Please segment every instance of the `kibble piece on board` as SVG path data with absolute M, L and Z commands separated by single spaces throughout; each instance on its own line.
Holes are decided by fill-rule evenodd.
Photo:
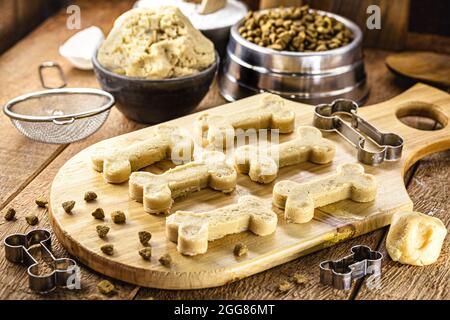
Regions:
M 292 287 L 292 284 L 287 281 L 284 281 L 280 283 L 277 288 L 279 292 L 285 292 L 289 291 Z
M 140 231 L 138 234 L 140 242 L 142 245 L 147 246 L 152 236 L 153 235 L 149 232 L 145 231 Z
M 102 245 L 100 248 L 103 253 L 107 255 L 111 255 L 110 256 L 114 254 L 114 246 L 111 244 L 104 244 L 106 245 Z
M 15 219 L 15 216 L 16 212 L 14 208 L 8 208 L 4 215 L 4 219 L 7 221 L 11 221 Z
M 144 248 L 139 250 L 139 255 L 145 260 L 150 260 L 152 252 L 152 251 L 151 247 L 146 247 Z
M 84 196 L 84 200 L 87 202 L 95 200 L 97 198 L 97 194 L 95 192 L 91 191 L 86 191 L 88 192 L 85 192 Z
M 71 212 L 75 205 L 75 201 L 71 201 L 73 200 L 69 201 L 66 201 L 62 203 L 62 206 L 65 212 L 67 213 L 71 213 Z
M 96 208 L 91 214 L 95 219 L 102 220 L 105 218 L 104 210 L 101 208 Z
M 45 208 L 47 206 L 48 202 L 48 200 L 43 196 L 41 196 L 35 199 L 36 206 L 37 205 L 39 207 Z
M 235 256 L 240 257 L 247 254 L 248 252 L 248 247 L 243 243 L 240 242 L 235 245 L 233 252 Z
M 33 226 L 37 224 L 38 224 L 39 220 L 37 216 L 34 214 L 30 214 L 25 217 L 26 221 L 29 225 Z
M 107 235 L 110 229 L 108 226 L 98 225 L 97 227 L 96 225 L 96 230 L 99 237 L 101 238 L 105 238 Z
M 125 223 L 126 219 L 125 213 L 121 211 L 117 210 L 118 211 L 113 211 L 111 214 L 111 218 L 114 223 L 119 224 Z
M 100 293 L 104 295 L 112 295 L 115 291 L 115 287 L 110 281 L 106 280 L 102 280 L 97 284 L 97 288 Z
M 172 263 L 172 259 L 170 255 L 169 254 L 165 254 L 159 258 L 159 262 L 164 266 L 166 267 L 170 267 Z

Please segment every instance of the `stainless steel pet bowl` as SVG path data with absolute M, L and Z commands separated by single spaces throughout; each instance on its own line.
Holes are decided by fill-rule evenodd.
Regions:
M 232 27 L 230 33 L 230 40 L 227 47 L 227 55 L 220 74 L 219 83 L 222 96 L 229 101 L 234 101 L 261 92 L 271 92 L 292 100 L 313 104 L 326 103 L 339 98 L 351 99 L 360 103 L 364 102 L 369 91 L 366 81 L 366 76 L 363 59 L 362 44 L 362 32 L 356 24 L 343 17 L 326 12 L 316 10 L 319 14 L 332 17 L 341 22 L 353 32 L 353 40 L 346 46 L 331 50 L 320 52 L 300 52 L 278 51 L 256 45 L 241 37 L 238 30 L 244 21 L 240 21 Z

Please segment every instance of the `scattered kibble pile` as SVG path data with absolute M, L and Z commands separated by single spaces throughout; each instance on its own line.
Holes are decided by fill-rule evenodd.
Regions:
M 342 23 L 331 17 L 320 15 L 306 5 L 301 7 L 277 8 L 265 11 L 253 12 L 250 11 L 245 18 L 243 24 L 239 29 L 240 35 L 247 40 L 260 46 L 269 48 L 280 51 L 309 52 L 316 52 L 330 50 L 345 46 L 351 42 L 353 38 L 352 32 Z

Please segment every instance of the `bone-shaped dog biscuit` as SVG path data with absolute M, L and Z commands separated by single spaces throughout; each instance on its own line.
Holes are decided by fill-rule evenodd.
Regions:
M 92 164 L 94 169 L 103 173 L 104 179 L 110 183 L 120 183 L 128 180 L 130 173 L 164 159 L 170 159 L 185 162 L 191 160 L 194 146 L 191 138 L 181 135 L 176 127 L 161 125 L 156 128 L 154 136 L 145 140 L 138 142 L 123 148 L 104 148 L 96 150 L 91 156 Z
M 135 172 L 131 174 L 129 184 L 129 194 L 132 199 L 143 203 L 145 211 L 151 213 L 168 213 L 173 203 L 173 199 L 207 187 L 226 193 L 232 192 L 235 188 L 236 184 L 237 174 L 233 166 L 226 163 L 225 155 L 221 152 L 214 151 L 204 152 L 201 160 L 191 162 L 171 169 L 160 175 L 153 174 L 148 172 Z
M 166 218 L 166 234 L 169 240 L 177 243 L 177 248 L 180 253 L 187 255 L 195 255 L 207 252 L 208 241 L 210 241 L 221 238 L 229 234 L 238 233 L 248 230 L 257 235 L 263 236 L 271 234 L 275 231 L 277 224 L 277 216 L 264 201 L 259 198 L 252 196 L 244 196 L 238 199 L 238 203 L 210 211 L 199 213 L 179 211 Z
M 322 133 L 318 129 L 308 126 L 302 126 L 297 129 L 298 138 L 276 145 L 272 145 L 267 147 L 263 146 L 247 145 L 237 148 L 235 152 L 235 161 L 238 172 L 247 173 L 253 181 L 261 183 L 270 183 L 276 178 L 279 168 L 282 167 L 301 163 L 307 161 L 319 164 L 325 164 L 331 162 L 335 154 L 335 146 L 331 141 L 322 137 Z
M 240 129 L 244 130 L 251 129 L 278 129 L 280 133 L 289 133 L 294 130 L 295 118 L 294 112 L 287 108 L 284 104 L 284 100 L 278 96 L 267 93 L 262 96 L 258 107 L 250 109 L 246 109 L 240 112 L 226 116 L 212 115 L 205 113 L 198 118 L 196 132 L 201 135 L 203 145 L 211 144 L 218 148 L 226 148 L 232 144 L 236 135 L 235 129 Z M 206 136 L 206 140 L 202 139 Z
M 358 202 L 368 202 L 374 200 L 377 192 L 377 186 L 374 175 L 364 174 L 364 167 L 358 164 L 347 163 L 337 166 L 337 173 L 305 183 L 299 183 L 287 180 L 276 183 L 273 190 L 273 204 L 280 208 L 285 209 L 285 218 L 295 223 L 305 223 L 310 221 L 313 217 L 315 208 L 327 205 L 341 200 L 348 199 Z

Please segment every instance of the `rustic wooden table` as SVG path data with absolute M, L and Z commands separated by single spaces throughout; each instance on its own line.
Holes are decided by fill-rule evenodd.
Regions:
M 403 266 L 390 260 L 385 249 L 386 228 L 371 233 L 304 257 L 248 278 L 221 287 L 201 290 L 176 291 L 142 288 L 110 279 L 119 288 L 113 299 L 421 299 L 450 299 L 450 261 L 449 257 L 450 243 L 446 241 L 438 262 L 426 267 Z M 18 219 L 14 222 L 7 222 L 0 218 L 0 240 L 10 233 L 27 231 L 32 228 L 26 224 L 24 216 L 29 213 L 37 214 L 40 220 L 39 227 L 50 228 L 46 210 L 37 208 L 33 199 L 42 194 L 48 196 L 51 183 L 58 169 L 75 154 L 90 145 L 104 139 L 144 127 L 127 119 L 121 113 L 114 109 L 105 125 L 92 136 L 80 142 L 67 145 L 51 145 L 34 142 L 21 135 L 2 113 L 0 127 L 0 209 L 16 208 Z M 45 59 L 59 62 L 65 71 L 70 87 L 99 87 L 92 72 L 73 69 L 58 54 L 58 46 L 75 32 L 66 28 L 67 13 L 62 9 L 58 14 L 50 18 L 29 35 L 0 57 L 0 70 L 2 75 L 0 89 L 0 104 L 20 94 L 41 89 L 36 66 Z M 416 210 L 428 213 L 440 218 L 448 226 L 450 222 L 450 152 L 446 151 L 420 160 L 406 176 L 405 181 Z M 349 292 L 337 291 L 320 285 L 318 279 L 318 265 L 321 260 L 333 259 L 346 255 L 354 244 L 364 244 L 381 251 L 386 257 L 383 262 L 383 275 L 379 289 L 369 289 L 364 281 L 357 281 Z M 106 277 L 82 266 L 82 290 L 59 290 L 47 295 L 40 295 L 29 291 L 25 269 L 5 261 L 3 247 L 0 253 L 0 299 L 88 299 L 90 295 L 97 292 L 96 284 Z M 384 59 L 390 52 L 367 49 L 366 54 L 366 66 L 372 90 L 367 104 L 372 104 L 386 100 L 404 91 L 410 85 L 395 78 L 385 67 Z M 82 28 L 97 24 L 107 33 L 115 18 L 132 6 L 133 1 L 86 1 L 79 1 L 81 9 Z M 308 281 L 302 286 L 297 286 L 285 293 L 277 293 L 276 285 L 294 273 L 299 271 Z M 444 51 L 448 51 L 448 42 L 430 37 L 419 38 L 413 35 L 410 42 L 421 47 L 430 47 L 431 43 L 437 44 Z M 197 110 L 201 110 L 225 103 L 214 86 Z M 415 118 L 408 121 L 414 125 L 433 129 L 437 125 L 432 121 L 425 121 Z M 56 256 L 68 256 L 67 251 L 53 238 Z M 428 46 L 422 41 L 428 41 Z

